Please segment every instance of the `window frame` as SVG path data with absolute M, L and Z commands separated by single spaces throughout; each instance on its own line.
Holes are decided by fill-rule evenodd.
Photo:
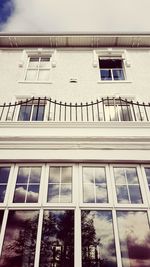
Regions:
M 105 58 L 105 56 L 101 57 L 100 55 L 99 60 L 99 65 L 100 77 L 101 81 L 105 82 L 105 81 L 109 82 L 107 81 L 114 82 L 114 81 L 117 82 L 126 81 L 126 75 L 125 68 L 124 59 L 120 56 L 121 57 L 112 56 L 114 57 L 110 56 L 111 57 L 106 56 Z M 102 79 L 101 70 L 104 70 L 106 69 L 105 68 L 101 68 L 100 65 L 100 61 L 103 60 L 120 60 L 121 62 L 122 68 L 107 68 L 106 70 L 109 70 L 110 70 L 111 75 L 111 79 Z M 122 70 L 124 79 L 114 79 L 114 75 L 113 70 Z

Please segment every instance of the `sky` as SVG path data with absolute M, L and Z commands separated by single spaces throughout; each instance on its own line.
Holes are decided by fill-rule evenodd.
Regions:
M 0 0 L 0 32 L 11 33 L 70 33 L 109 33 L 113 32 L 134 33 L 150 33 L 150 0 L 77 0 Z

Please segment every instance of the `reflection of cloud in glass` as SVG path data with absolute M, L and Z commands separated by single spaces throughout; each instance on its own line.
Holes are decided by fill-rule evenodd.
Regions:
M 146 212 L 136 211 L 119 211 L 117 212 L 118 220 L 119 234 L 120 238 L 121 248 L 122 255 L 123 267 L 131 267 L 129 266 L 136 267 L 149 267 L 150 259 L 150 230 L 148 222 L 147 214 Z
M 91 240 L 91 244 L 88 245 L 91 250 L 91 254 L 87 255 L 87 251 L 89 250 L 83 247 L 83 266 L 88 266 L 89 261 L 94 264 L 101 264 L 99 265 L 90 265 L 93 266 L 101 266 L 101 265 L 103 261 L 104 266 L 108 267 L 112 267 L 117 266 L 116 263 L 116 257 L 115 246 L 113 229 L 112 220 L 112 215 L 110 211 L 84 211 L 82 212 L 86 213 L 86 218 L 83 218 L 82 227 L 82 241 L 84 245 L 84 240 L 83 240 L 87 235 L 87 240 Z M 90 231 L 92 231 L 92 227 L 94 227 L 95 235 L 94 240 L 93 238 L 92 240 L 90 235 Z M 86 233 L 87 226 L 85 225 L 89 225 L 90 229 L 88 235 L 88 232 Z
M 33 185 L 35 186 L 31 186 L 27 189 L 30 191 L 27 191 L 26 186 L 16 186 L 16 189 L 14 194 L 14 198 L 13 202 L 16 203 L 25 203 L 23 202 L 32 203 L 36 203 L 38 200 L 38 196 L 39 186 Z

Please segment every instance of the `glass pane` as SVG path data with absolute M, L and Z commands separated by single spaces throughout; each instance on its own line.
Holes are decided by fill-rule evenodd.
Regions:
M 0 203 L 3 203 L 4 201 L 6 190 L 7 185 L 0 185 Z
M 131 203 L 142 203 L 142 198 L 140 188 L 138 185 L 129 185 L 129 191 L 130 195 Z
M 83 167 L 83 183 L 94 183 L 94 168 L 88 167 Z
M 119 203 L 129 203 L 129 199 L 127 187 L 126 185 L 117 185 L 116 188 L 117 195 L 117 199 Z
M 89 267 L 87 266 L 94 267 L 104 266 L 107 267 L 117 267 L 116 256 L 115 245 L 113 227 L 112 219 L 112 215 L 110 211 L 89 211 L 85 210 L 84 212 L 82 209 L 81 213 L 82 239 L 82 267 Z
M 30 169 L 29 167 L 19 167 L 17 178 L 17 183 L 21 184 L 22 183 L 27 183 L 28 181 Z
M 136 168 L 126 168 L 125 171 L 126 169 L 126 174 L 128 182 L 128 184 L 139 184 L 137 173 Z
M 60 202 L 63 203 L 63 202 L 67 203 L 71 202 L 71 196 L 72 198 L 71 193 L 71 184 L 61 184 L 60 198 Z
M 150 168 L 145 168 L 145 171 L 148 183 L 150 186 Z
M 1 185 L 2 183 L 6 184 L 5 183 L 7 184 L 9 175 L 10 169 L 9 167 L 0 167 L 0 181 Z
M 34 57 L 31 57 L 29 60 L 29 68 L 38 68 L 39 62 L 39 58 L 37 57 L 38 58 Z
M 105 105 L 105 115 L 106 121 L 118 121 L 119 119 L 118 120 L 117 107 L 115 110 L 115 107 L 111 105 L 107 106 L 109 105 Z
M 0 266 L 3 267 L 21 267 L 25 266 L 32 267 L 34 266 L 35 251 L 37 234 L 38 214 L 38 211 L 9 211 L 4 240 L 2 249 L 2 253 L 0 259 Z
M 27 106 L 24 105 L 20 107 L 19 116 L 18 117 L 18 121 L 30 121 L 31 112 L 32 106 L 30 105 L 25 105 Z
M 32 121 L 43 121 L 44 120 L 44 116 L 45 106 L 43 105 L 34 105 L 32 117 Z
M 61 182 L 64 183 L 72 183 L 72 167 L 62 167 L 62 175 Z
M 39 185 L 29 185 L 27 195 L 26 202 L 29 203 L 37 203 L 38 202 L 39 190 Z
M 49 180 L 50 183 L 59 183 L 60 181 L 60 167 L 50 167 Z
M 120 243 L 121 247 L 122 261 L 123 267 L 148 267 L 150 262 L 150 232 L 147 214 L 146 212 L 136 211 L 117 211 L 118 223 L 119 231 Z
M 38 75 L 38 80 L 41 81 L 45 81 L 49 80 L 49 76 L 50 72 L 49 70 L 44 70 L 46 69 L 42 70 L 40 68 Z
M 37 79 L 37 70 L 32 70 L 28 69 L 26 73 L 25 81 L 26 80 L 31 81 L 33 81 Z
M 101 80 L 112 80 L 111 70 L 109 69 L 101 69 L 100 72 L 101 76 Z
M 107 203 L 108 202 L 107 189 L 106 185 L 101 185 L 97 184 L 96 187 L 96 202 L 99 203 Z
M 3 218 L 4 211 L 2 210 L 0 210 L 0 232 L 1 230 L 1 229 Z
M 24 203 L 26 199 L 27 190 L 27 186 L 26 184 L 24 185 L 16 185 L 15 191 L 14 194 L 13 203 Z
M 125 175 L 124 168 L 114 168 L 115 183 L 118 184 L 126 184 L 126 179 Z
M 58 203 L 59 201 L 59 184 L 49 184 L 48 189 L 47 203 L 48 201 L 49 203 L 51 202 L 55 203 L 54 202 Z
M 97 168 L 96 166 L 95 171 L 95 183 L 106 183 L 106 179 L 105 168 Z
M 40 63 L 40 68 L 49 68 L 50 66 L 50 58 L 41 58 Z
M 58 211 L 50 211 L 46 210 L 45 212 L 44 210 L 44 215 L 42 233 L 41 247 L 40 254 L 40 260 L 39 267 L 74 267 L 74 211 L 66 210 L 65 212 L 64 210 Z
M 124 80 L 124 74 L 122 69 L 114 69 L 112 70 L 113 72 L 113 76 L 114 80 Z
M 131 110 L 131 108 L 128 104 L 127 106 L 123 105 L 122 106 L 118 105 L 118 109 L 120 116 L 120 120 L 123 121 L 132 121 L 133 120 Z
M 29 183 L 40 183 L 41 173 L 41 167 L 32 167 L 31 170 L 30 174 L 30 178 Z
M 95 199 L 94 185 L 92 184 L 84 184 L 83 193 L 83 202 L 86 203 L 95 203 L 96 200 Z

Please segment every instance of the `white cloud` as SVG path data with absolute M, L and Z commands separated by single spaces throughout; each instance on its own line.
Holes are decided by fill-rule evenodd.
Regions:
M 112 1 L 108 0 L 102 1 L 104 0 L 75 0 L 77 1 L 69 0 L 30 0 L 26 1 L 22 0 L 14 0 L 15 6 L 15 11 L 3 28 L 3 31 L 8 32 L 56 32 L 109 32 L 113 31 L 136 32 L 143 32 L 149 31 L 150 19 L 149 13 L 150 5 L 150 0 L 116 0 Z

